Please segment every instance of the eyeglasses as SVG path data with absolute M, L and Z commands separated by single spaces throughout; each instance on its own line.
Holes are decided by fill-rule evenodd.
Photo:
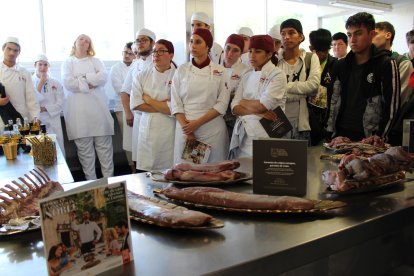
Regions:
M 153 50 L 152 53 L 154 55 L 162 56 L 163 55 L 166 53 L 169 53 L 169 50 L 164 49 L 161 49 L 157 50 Z
M 137 44 L 140 43 L 144 44 L 150 41 L 149 39 L 145 38 L 143 39 L 137 39 L 136 42 Z
M 125 51 L 123 51 L 122 54 L 128 56 L 126 55 L 133 56 L 134 56 L 134 53 Z

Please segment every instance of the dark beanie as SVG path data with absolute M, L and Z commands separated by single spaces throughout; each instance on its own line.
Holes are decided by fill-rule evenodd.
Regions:
M 174 48 L 173 44 L 169 41 L 164 39 L 160 39 L 155 43 L 160 44 L 162 44 L 168 49 L 169 53 L 174 53 Z
M 250 42 L 249 49 L 253 48 L 258 49 L 264 50 L 273 53 L 274 51 L 274 42 L 271 36 L 267 35 L 255 35 L 250 38 Z
M 208 48 L 211 49 L 213 44 L 213 38 L 211 33 L 210 30 L 201 28 L 198 28 L 194 30 L 193 33 L 194 34 L 198 35 L 203 38 L 203 39 L 207 45 Z
M 296 19 L 287 19 L 281 23 L 280 28 L 281 32 L 284 28 L 293 28 L 298 32 L 301 34 L 303 34 L 303 30 L 302 25 L 300 21 Z
M 225 43 L 225 44 L 230 43 L 237 45 L 240 49 L 242 52 L 244 48 L 244 40 L 242 36 L 240 35 L 235 34 L 231 34 L 227 39 Z

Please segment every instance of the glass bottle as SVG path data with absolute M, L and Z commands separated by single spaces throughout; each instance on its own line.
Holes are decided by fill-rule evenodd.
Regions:
M 20 134 L 24 136 L 28 135 L 29 134 L 30 128 L 29 122 L 27 117 L 25 117 L 23 123 L 23 124 L 20 129 Z
M 39 122 L 37 118 L 38 117 L 34 117 L 32 127 L 31 125 L 30 133 L 33 134 L 38 135 L 40 130 L 40 127 Z

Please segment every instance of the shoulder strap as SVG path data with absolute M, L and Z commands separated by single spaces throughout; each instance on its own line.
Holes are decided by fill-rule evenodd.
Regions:
M 306 71 L 306 79 L 307 81 L 310 71 L 311 63 L 312 53 L 310 52 L 306 52 L 305 61 L 304 59 Z

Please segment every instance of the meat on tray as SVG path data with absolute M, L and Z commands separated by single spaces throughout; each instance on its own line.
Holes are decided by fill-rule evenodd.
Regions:
M 141 218 L 160 224 L 168 226 L 189 226 L 191 227 L 202 226 L 208 223 L 212 218 L 211 216 L 201 212 L 189 210 L 172 204 L 164 203 L 155 201 L 140 195 L 129 193 L 129 207 L 132 215 Z
M 274 196 L 254 194 L 249 194 L 232 192 L 217 188 L 209 187 L 188 187 L 181 189 L 173 187 L 169 187 L 161 190 L 161 194 L 162 194 L 169 198 L 197 204 L 212 206 L 241 209 L 264 210 L 309 210 L 314 208 L 314 202 L 310 200 L 296 197 L 286 196 Z
M 405 177 L 404 171 L 410 171 L 414 164 L 414 161 L 409 154 L 402 149 L 402 147 L 391 147 L 383 153 L 377 154 L 365 160 L 359 159 L 356 156 L 350 155 L 342 159 L 338 167 L 339 171 L 326 171 L 322 173 L 322 179 L 325 184 L 333 190 L 338 191 L 346 191 L 355 188 L 372 185 L 381 185 L 401 179 Z
M 19 177 L 20 183 L 16 181 L 12 181 L 12 184 L 6 184 L 4 187 L 0 188 L 0 224 L 6 224 L 11 219 L 29 216 L 35 216 L 39 214 L 38 202 L 39 200 L 48 196 L 57 191 L 63 191 L 62 186 L 57 182 L 52 181 L 44 170 L 37 168 L 24 175 L 25 177 Z
M 233 170 L 237 169 L 240 165 L 239 161 L 235 160 L 225 160 L 227 161 L 223 161 L 215 163 L 203 164 L 181 163 L 175 165 L 172 169 L 183 171 L 190 171 L 209 172 L 219 172 L 229 170 Z
M 226 181 L 235 180 L 240 178 L 241 174 L 235 171 L 231 170 L 222 171 L 218 172 L 212 172 L 190 171 L 184 171 L 173 169 L 168 169 L 163 173 L 166 180 L 190 181 L 199 182 L 222 181 Z

